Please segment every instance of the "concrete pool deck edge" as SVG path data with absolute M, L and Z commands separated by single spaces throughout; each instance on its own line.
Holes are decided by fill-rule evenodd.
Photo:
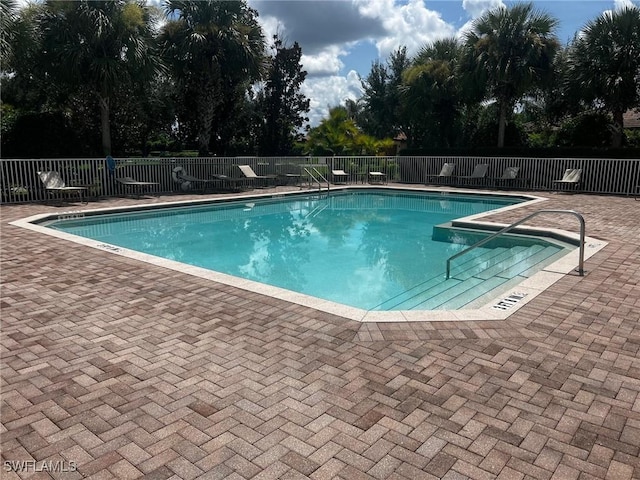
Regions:
M 51 229 L 41 225 L 47 221 L 73 218 L 110 213 L 120 213 L 144 210 L 154 210 L 173 207 L 213 204 L 258 199 L 281 198 L 285 196 L 315 193 L 314 189 L 287 192 L 229 196 L 221 199 L 200 199 L 183 202 L 177 201 L 138 205 L 40 214 L 9 222 L 12 225 L 158 266 L 307 307 L 355 321 L 383 323 L 394 322 L 444 322 L 505 320 L 522 307 L 563 277 L 572 273 L 578 264 L 578 249 L 573 250 L 517 285 L 492 298 L 478 308 L 451 310 L 369 311 L 214 271 L 166 259 Z M 484 195 L 524 198 L 528 201 L 453 220 L 452 225 L 482 230 L 502 228 L 505 224 L 482 221 L 487 216 L 544 202 L 546 198 L 533 195 L 485 191 L 461 192 L 457 190 L 438 190 L 407 188 L 400 186 L 362 186 L 335 187 L 335 191 L 370 189 L 404 191 L 416 193 Z M 533 236 L 546 236 L 567 241 L 576 244 L 579 240 L 578 234 L 557 228 L 519 227 L 520 232 L 529 232 Z M 608 242 L 585 236 L 585 261 L 606 246 Z

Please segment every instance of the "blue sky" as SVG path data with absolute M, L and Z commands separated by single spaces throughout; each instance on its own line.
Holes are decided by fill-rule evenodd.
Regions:
M 366 77 L 374 60 L 386 61 L 390 52 L 401 46 L 406 46 L 410 55 L 414 54 L 424 45 L 440 38 L 461 35 L 473 20 L 489 9 L 514 3 L 508 0 L 247 0 L 258 11 L 267 39 L 277 31 L 290 43 L 296 41 L 301 45 L 303 54 L 302 62 L 308 76 L 302 90 L 311 101 L 310 124 L 315 127 L 328 112 L 328 108 L 343 103 L 348 98 L 355 99 L 362 95 L 360 78 Z M 587 22 L 596 18 L 606 10 L 612 10 L 626 4 L 639 5 L 639 0 L 535 0 L 533 6 L 552 15 L 560 21 L 557 35 L 562 43 L 567 43 Z

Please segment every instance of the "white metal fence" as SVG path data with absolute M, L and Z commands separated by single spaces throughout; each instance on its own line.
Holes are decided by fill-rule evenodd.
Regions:
M 86 186 L 89 198 L 115 196 L 124 193 L 114 178 L 128 176 L 140 181 L 157 182 L 158 185 L 150 186 L 147 191 L 153 194 L 180 192 L 185 185 L 175 181 L 174 169 L 179 166 L 191 176 L 210 181 L 202 190 L 224 188 L 225 182 L 213 181 L 216 174 L 240 180 L 241 174 L 238 165 L 250 165 L 258 175 L 277 175 L 280 182 L 293 181 L 284 174 L 300 174 L 302 182 L 310 180 L 304 178 L 306 166 L 312 165 L 331 181 L 331 170 L 341 169 L 348 173 L 347 183 L 366 183 L 370 171 L 379 171 L 385 173 L 389 182 L 424 184 L 438 183 L 436 177 L 445 162 L 455 164 L 454 175 L 448 179 L 440 179 L 443 183 L 456 186 L 479 186 L 497 188 L 502 184 L 496 181 L 507 167 L 519 167 L 518 179 L 507 186 L 512 189 L 533 190 L 552 190 L 558 186 L 553 181 L 561 178 L 566 168 L 582 168 L 582 179 L 579 185 L 568 187 L 587 193 L 622 195 L 635 195 L 640 184 L 640 159 L 531 158 L 519 157 L 429 157 L 421 156 L 377 157 L 373 156 L 337 157 L 207 157 L 185 158 L 132 158 L 118 159 L 115 173 L 109 172 L 105 159 L 0 159 L 2 202 L 39 202 L 47 200 L 48 194 L 38 177 L 39 171 L 57 171 L 69 186 Z M 461 178 L 470 175 L 477 164 L 489 164 L 488 178 L 471 181 Z

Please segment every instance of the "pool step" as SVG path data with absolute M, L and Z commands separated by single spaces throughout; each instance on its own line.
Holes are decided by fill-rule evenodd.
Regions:
M 383 311 L 390 310 L 395 310 L 399 309 L 398 306 L 410 301 L 413 298 L 423 293 L 439 286 L 444 282 L 444 271 L 443 271 L 425 281 L 390 298 L 373 308 L 373 310 L 379 310 Z M 450 283 L 460 283 L 456 280 Z
M 445 283 L 445 276 L 444 265 L 442 271 L 425 281 L 399 294 L 392 297 L 375 307 L 374 310 L 408 309 L 404 307 L 424 301 L 425 296 L 423 294 L 426 290 L 430 294 L 434 295 L 460 282 L 473 276 L 473 274 L 478 272 L 510 257 L 509 249 L 503 247 L 499 247 L 494 249 L 479 249 L 471 258 L 462 260 L 456 270 L 465 270 L 454 278 Z M 525 247 L 515 247 L 513 248 L 521 249 Z
M 505 261 L 500 264 L 495 265 L 480 272 L 473 277 L 482 280 L 482 283 L 476 286 L 472 292 L 467 290 L 457 295 L 449 297 L 450 299 L 435 306 L 433 304 L 429 305 L 429 309 L 459 309 L 473 302 L 481 296 L 497 288 L 504 287 L 516 283 L 525 278 L 530 274 L 536 271 L 535 266 L 558 253 L 558 248 L 554 246 L 545 247 L 540 245 L 536 245 L 527 248 L 526 251 L 518 251 L 511 261 Z
M 530 248 L 527 256 L 520 255 L 516 256 L 506 267 L 503 265 L 496 265 L 483 271 L 476 276 L 483 279 L 487 279 L 494 276 L 498 276 L 509 279 L 522 274 L 554 254 L 559 250 L 554 247 L 535 246 Z
M 484 271 L 494 268 L 500 268 L 500 266 L 526 251 L 528 247 L 519 246 L 515 246 L 510 248 L 502 247 L 487 249 L 478 248 L 477 251 L 468 254 L 468 258 L 463 257 L 453 262 L 451 270 L 451 277 L 463 280 L 477 275 Z
M 452 277 L 446 281 L 443 272 L 408 290 L 387 300 L 373 309 L 375 310 L 416 310 L 458 309 L 475 301 L 480 297 L 498 288 L 504 288 L 526 277 L 537 270 L 536 265 L 546 261 L 557 254 L 559 249 L 555 246 L 532 245 L 528 246 L 500 247 L 489 249 L 478 249 L 470 259 L 462 259 L 452 270 Z

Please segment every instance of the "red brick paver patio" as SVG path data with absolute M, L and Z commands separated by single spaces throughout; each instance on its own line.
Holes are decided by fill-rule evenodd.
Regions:
M 2 264 L 2 478 L 145 478 L 420 479 L 640 479 L 640 203 L 628 198 L 548 194 L 549 202 L 529 208 L 572 208 L 586 215 L 587 234 L 610 242 L 586 263 L 587 276 L 568 275 L 502 322 L 364 324 L 15 227 L 7 222 L 33 214 L 64 209 L 40 205 L 2 205 Z M 74 208 L 90 208 L 189 198 L 182 196 L 147 200 L 113 199 Z M 576 231 L 565 218 L 539 218 L 533 224 L 552 224 Z M 521 210 L 493 216 L 498 221 L 515 220 L 526 213 Z M 59 472 L 35 471 L 49 465 L 76 471 Z

